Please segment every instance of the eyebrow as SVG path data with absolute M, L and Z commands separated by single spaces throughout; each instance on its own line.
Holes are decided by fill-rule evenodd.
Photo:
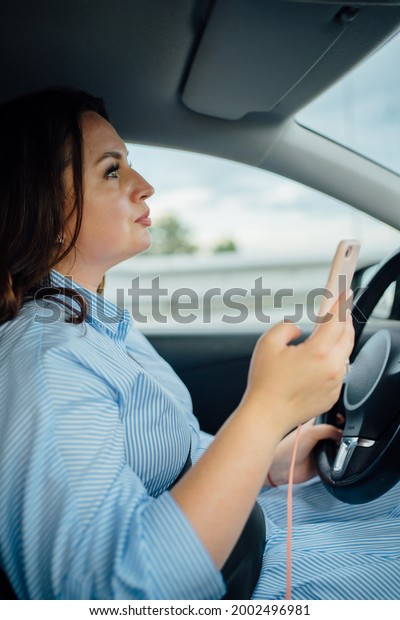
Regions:
M 96 160 L 94 165 L 96 166 L 106 159 L 111 158 L 113 158 L 119 160 L 123 159 L 123 154 L 119 151 L 106 151 Z M 129 152 L 127 151 L 126 150 L 126 154 L 127 158 L 129 156 Z

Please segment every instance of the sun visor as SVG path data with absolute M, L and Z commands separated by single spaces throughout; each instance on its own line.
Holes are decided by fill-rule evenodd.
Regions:
M 193 111 L 224 119 L 236 120 L 251 112 L 266 112 L 272 110 L 323 58 L 357 17 L 358 9 L 330 3 L 291 2 L 280 0 L 216 0 L 191 66 L 182 96 L 184 104 Z

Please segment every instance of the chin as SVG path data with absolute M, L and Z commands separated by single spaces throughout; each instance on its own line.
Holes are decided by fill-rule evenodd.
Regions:
M 149 249 L 152 245 L 153 239 L 147 229 L 145 232 L 146 233 L 141 240 L 137 242 L 132 250 L 131 257 L 138 255 L 144 252 Z

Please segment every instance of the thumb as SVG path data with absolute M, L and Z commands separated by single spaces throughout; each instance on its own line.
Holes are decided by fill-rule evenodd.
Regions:
M 298 326 L 293 323 L 289 322 L 282 322 L 277 324 L 267 332 L 269 341 L 274 343 L 277 347 L 281 348 L 300 336 L 302 332 Z

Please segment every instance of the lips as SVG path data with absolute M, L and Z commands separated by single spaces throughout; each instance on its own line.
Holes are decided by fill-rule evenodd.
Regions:
M 148 208 L 142 216 L 140 216 L 136 221 L 135 219 L 135 223 L 141 224 L 145 226 L 151 226 L 152 222 L 149 216 L 150 216 L 150 211 Z

